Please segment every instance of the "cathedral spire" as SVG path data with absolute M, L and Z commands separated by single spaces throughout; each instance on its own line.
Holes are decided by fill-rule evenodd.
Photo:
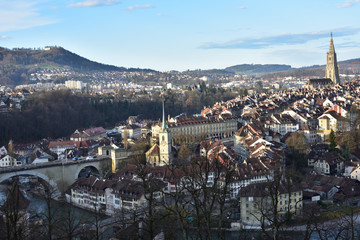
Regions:
M 325 71 L 325 77 L 331 79 L 334 85 L 335 84 L 340 84 L 340 80 L 338 67 L 336 54 L 335 51 L 332 33 L 331 34 L 329 50 L 327 53 L 327 63 Z
M 335 52 L 335 50 L 333 40 L 332 31 L 331 33 L 330 44 L 329 49 L 329 53 L 331 53 Z
M 165 118 L 165 109 L 164 105 L 165 99 L 163 99 L 162 106 L 162 111 L 163 109 L 162 114 L 162 122 L 161 131 L 165 132 L 166 130 L 167 132 L 167 126 Z

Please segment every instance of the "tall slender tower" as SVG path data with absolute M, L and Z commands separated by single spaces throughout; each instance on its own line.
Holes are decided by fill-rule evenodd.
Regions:
M 162 124 L 161 129 L 159 133 L 159 140 L 160 160 L 160 166 L 162 165 L 166 165 L 170 164 L 171 158 L 171 142 L 170 133 L 168 129 L 168 127 L 166 123 L 164 105 L 164 101 L 163 99 L 163 103 Z
M 340 80 L 338 67 L 336 55 L 333 41 L 332 34 L 331 32 L 331 36 L 329 50 L 327 53 L 327 64 L 325 72 L 325 78 L 330 78 L 335 86 L 335 84 L 340 84 Z

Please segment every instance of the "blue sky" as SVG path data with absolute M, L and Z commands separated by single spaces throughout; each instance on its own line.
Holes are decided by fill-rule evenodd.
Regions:
M 0 0 L 0 46 L 9 48 L 18 47 L 28 47 L 35 48 L 55 45 L 63 47 L 89 59 L 103 63 L 127 67 L 151 68 L 159 71 L 176 70 L 221 68 L 244 63 L 265 64 L 288 64 L 297 67 L 319 64 L 325 64 L 325 56 L 328 49 L 330 32 L 333 32 L 335 47 L 339 60 L 343 60 L 360 57 L 360 0 L 206 0 L 64 0 L 60 1 L 40 0 Z

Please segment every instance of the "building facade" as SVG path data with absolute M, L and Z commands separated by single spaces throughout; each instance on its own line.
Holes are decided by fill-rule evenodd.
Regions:
M 239 193 L 240 203 L 240 214 L 243 225 L 258 227 L 263 225 L 267 226 L 272 224 L 276 217 L 279 219 L 285 218 L 288 214 L 294 215 L 301 212 L 303 205 L 302 201 L 303 197 L 302 190 L 294 185 L 286 186 L 282 183 L 277 187 L 272 187 L 270 182 L 251 184 L 241 189 Z M 277 215 L 274 215 L 276 211 Z

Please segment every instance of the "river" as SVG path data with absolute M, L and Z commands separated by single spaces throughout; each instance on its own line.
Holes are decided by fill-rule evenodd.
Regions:
M 97 218 L 99 222 L 100 221 L 109 218 L 108 216 L 104 215 L 98 215 L 93 212 L 88 211 L 71 205 L 66 203 L 60 202 L 51 199 L 51 208 L 52 212 L 63 216 L 71 211 L 71 218 L 74 223 L 72 224 L 81 226 L 84 224 L 89 224 L 93 227 Z M 23 187 L 22 191 L 25 197 L 31 201 L 26 211 L 32 216 L 36 215 L 42 217 L 46 216 L 47 208 L 47 202 L 45 198 L 40 197 L 33 194 L 32 195 L 30 190 L 26 191 Z M 10 186 L 5 184 L 0 184 L 0 207 L 6 200 L 7 196 L 7 192 Z M 111 236 L 113 232 L 113 228 L 108 228 L 105 232 L 101 234 L 103 240 L 107 239 Z

